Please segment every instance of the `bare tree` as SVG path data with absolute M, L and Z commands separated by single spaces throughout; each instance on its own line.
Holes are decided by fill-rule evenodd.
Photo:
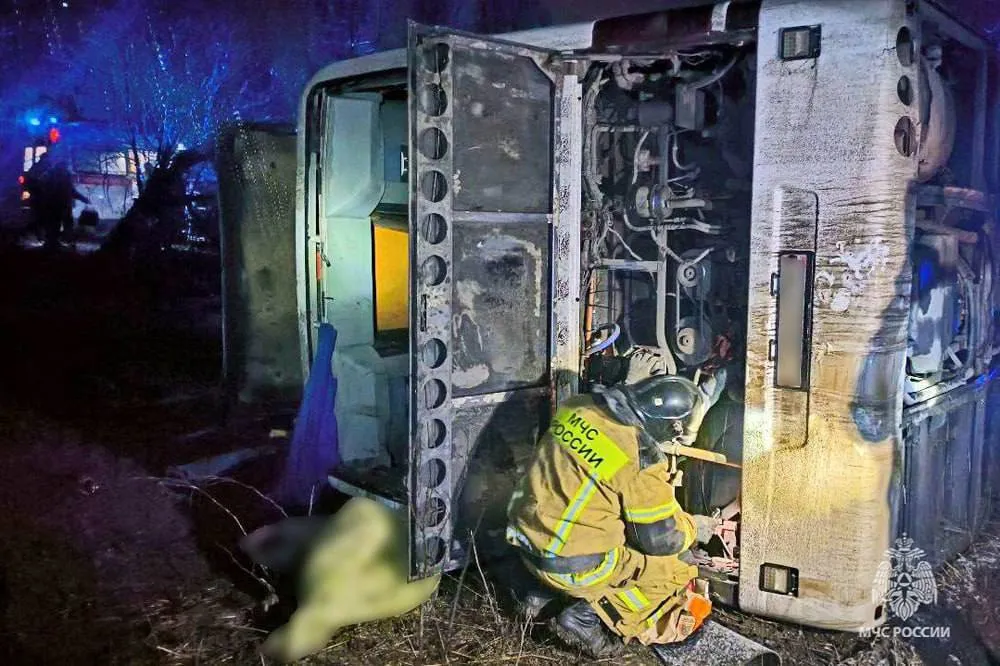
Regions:
M 233 16 L 209 3 L 194 5 L 180 16 L 168 16 L 145 0 L 119 0 L 112 9 L 98 14 L 95 26 L 86 34 L 78 48 L 66 53 L 66 76 L 73 85 L 77 102 L 84 117 L 106 119 L 117 139 L 129 147 L 136 167 L 143 164 L 150 155 L 154 164 L 167 163 L 180 147 L 197 148 L 208 147 L 219 124 L 241 114 L 251 116 L 274 95 L 267 67 L 261 68 L 253 51 L 256 46 L 233 23 Z M 141 168 L 137 169 L 140 180 L 144 175 Z

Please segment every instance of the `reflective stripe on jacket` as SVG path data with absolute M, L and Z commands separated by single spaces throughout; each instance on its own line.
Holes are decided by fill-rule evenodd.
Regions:
M 677 503 L 670 480 L 670 471 L 666 461 L 643 467 L 639 462 L 639 432 L 636 427 L 625 425 L 587 394 L 569 399 L 558 410 L 549 429 L 540 440 L 533 461 L 517 486 L 508 508 L 509 521 L 508 540 L 538 557 L 570 557 L 599 554 L 603 557 L 626 545 L 649 554 L 666 555 L 682 552 L 693 544 L 696 532 L 693 522 Z

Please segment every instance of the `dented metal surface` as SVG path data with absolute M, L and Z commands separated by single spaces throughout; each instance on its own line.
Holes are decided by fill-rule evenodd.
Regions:
M 461 176 L 462 188 L 454 194 L 454 209 L 467 211 L 548 212 L 551 198 L 551 134 L 552 88 L 549 80 L 531 59 L 492 49 L 458 48 L 452 51 L 454 84 L 452 104 L 455 136 L 461 140 L 454 146 L 453 169 Z
M 548 389 L 528 389 L 499 394 L 488 394 L 459 399 L 454 409 L 453 452 L 452 465 L 456 472 L 449 518 L 454 524 L 455 540 L 451 557 L 455 563 L 464 563 L 473 532 L 481 558 L 506 554 L 508 546 L 504 540 L 507 504 L 517 479 L 516 470 L 526 468 L 534 449 L 534 445 L 548 423 L 550 403 Z M 503 400 L 492 399 L 503 394 Z
M 548 364 L 548 229 L 546 224 L 512 224 L 493 226 L 471 221 L 454 225 L 453 259 L 454 283 L 452 325 L 452 374 L 453 394 L 457 396 L 531 386 L 545 382 Z
M 825 48 L 818 61 L 760 61 L 751 306 L 746 392 L 740 604 L 747 611 L 823 627 L 848 630 L 880 623 L 886 616 L 872 593 L 873 573 L 891 540 L 906 530 L 937 564 L 965 548 L 987 511 L 993 470 L 984 402 L 991 380 L 991 315 L 981 305 L 991 301 L 993 268 L 979 234 L 965 230 L 992 218 L 989 194 L 959 187 L 910 185 L 933 176 L 950 158 L 948 107 L 937 104 L 936 131 L 923 134 L 916 149 L 908 143 L 906 119 L 927 108 L 935 87 L 919 76 L 920 58 L 904 58 L 908 34 L 919 35 L 922 27 L 909 4 L 889 0 L 867 3 L 865 16 L 856 11 L 857 3 L 764 2 L 760 27 L 761 43 L 785 24 L 822 23 Z M 779 390 L 768 386 L 774 367 L 765 345 L 774 334 L 774 303 L 764 296 L 764 281 L 781 251 L 806 249 L 809 223 L 793 218 L 802 235 L 785 233 L 788 208 L 783 203 L 789 186 L 815 192 L 818 201 L 808 412 L 803 446 L 788 450 L 786 430 L 803 421 Z M 794 597 L 763 592 L 754 580 L 765 561 L 797 567 L 800 590 Z M 902 77 L 914 82 L 912 105 L 899 91 Z M 977 181 L 974 167 L 963 183 Z

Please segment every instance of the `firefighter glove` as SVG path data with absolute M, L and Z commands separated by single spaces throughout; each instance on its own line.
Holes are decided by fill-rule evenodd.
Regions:
M 665 374 L 665 363 L 663 357 L 655 350 L 639 346 L 626 356 L 628 363 L 628 373 L 624 384 L 631 385 L 637 383 L 650 377 Z
M 701 544 L 708 543 L 721 525 L 722 523 L 721 519 L 709 516 L 699 515 L 692 516 L 697 532 L 696 541 Z

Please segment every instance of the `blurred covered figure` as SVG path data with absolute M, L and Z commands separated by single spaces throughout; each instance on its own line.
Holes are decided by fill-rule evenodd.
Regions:
M 46 247 L 57 247 L 61 234 L 68 234 L 73 229 L 73 215 L 72 211 L 74 199 L 88 204 L 90 200 L 75 189 L 70 170 L 65 161 L 55 161 L 45 152 L 26 174 L 25 187 L 30 194 L 29 201 L 35 228 L 44 233 Z
M 433 595 L 440 581 L 440 575 L 410 582 L 408 576 L 407 511 L 391 509 L 371 499 L 354 496 L 333 516 L 289 517 L 278 523 L 262 527 L 243 538 L 239 546 L 255 563 L 275 573 L 293 573 L 297 581 L 297 609 L 286 624 L 272 632 L 261 648 L 263 654 L 284 663 L 299 660 L 323 649 L 334 634 L 346 626 L 399 616 L 419 606 Z
M 72 174 L 66 162 L 58 161 L 53 168 L 51 176 L 53 206 L 60 223 L 60 230 L 64 238 L 71 234 L 74 226 L 73 207 L 74 199 L 85 204 L 90 204 L 90 200 L 76 189 L 73 180 Z

